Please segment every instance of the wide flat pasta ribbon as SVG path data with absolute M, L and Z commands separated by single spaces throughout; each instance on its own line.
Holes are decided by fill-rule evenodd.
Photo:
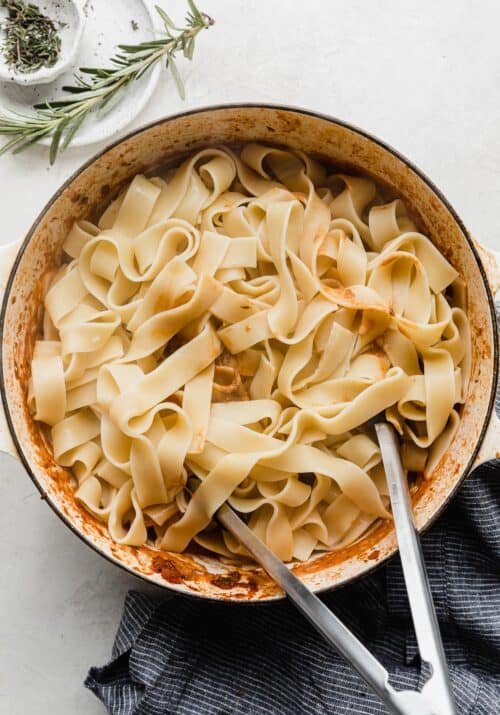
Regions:
M 90 514 L 107 524 L 111 538 L 121 544 L 183 551 L 193 540 L 223 556 L 246 555 L 243 547 L 213 522 L 216 511 L 226 500 L 282 560 L 307 560 L 315 550 L 340 549 L 361 537 L 377 518 L 390 518 L 386 482 L 379 449 L 366 421 L 382 413 L 399 431 L 404 468 L 431 477 L 458 430 L 461 406 L 468 398 L 472 356 L 465 281 L 424 234 L 418 231 L 403 202 L 366 177 L 327 173 L 320 163 L 302 152 L 251 143 L 238 150 L 221 147 L 202 149 L 156 178 L 139 175 L 110 202 L 97 224 L 86 221 L 75 222 L 63 244 L 67 261 L 47 276 L 41 336 L 35 342 L 27 400 L 36 420 L 49 424 L 55 460 L 75 476 L 75 497 Z

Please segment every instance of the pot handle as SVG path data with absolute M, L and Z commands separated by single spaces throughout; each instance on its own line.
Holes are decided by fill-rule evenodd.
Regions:
M 472 469 L 487 461 L 500 458 L 500 420 L 494 408 L 487 428 L 485 436 L 477 457 L 473 465 Z M 493 250 L 487 248 L 476 240 L 473 240 L 477 249 L 487 276 L 488 282 L 494 298 L 500 289 L 500 252 Z M 500 381 L 497 377 L 496 393 L 498 402 L 498 390 L 500 386 Z
M 0 301 L 3 297 L 4 291 L 15 260 L 20 248 L 22 239 L 0 247 Z M 0 401 L 0 451 L 7 453 L 19 459 L 19 455 L 13 443 L 8 425 L 6 421 L 3 403 L 4 402 Z
M 471 471 L 485 462 L 500 458 L 500 420 L 495 411 L 493 410 L 483 441 L 477 456 L 472 466 Z
M 493 295 L 494 297 L 500 289 L 500 252 L 486 247 L 475 239 L 473 239 L 476 248 L 479 254 L 482 263 L 485 270 L 487 279 Z

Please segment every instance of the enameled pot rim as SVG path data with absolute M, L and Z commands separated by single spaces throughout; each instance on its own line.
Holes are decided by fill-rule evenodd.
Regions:
M 6 420 L 11 436 L 22 463 L 31 479 L 43 498 L 62 521 L 83 541 L 103 557 L 139 579 L 151 584 L 151 580 L 102 550 L 75 527 L 46 494 L 37 479 L 23 450 L 14 428 L 7 399 L 3 361 L 3 337 L 6 312 L 13 281 L 26 249 L 41 220 L 57 200 L 79 175 L 110 150 L 132 138 L 152 128 L 174 120 L 187 118 L 199 114 L 223 110 L 246 109 L 259 109 L 278 110 L 313 117 L 342 127 L 368 139 L 398 159 L 409 168 L 425 183 L 444 205 L 460 229 L 472 252 L 478 266 L 488 299 L 493 338 L 493 384 L 485 419 L 477 443 L 472 451 L 468 462 L 459 479 L 454 483 L 453 488 L 421 530 L 423 532 L 434 523 L 455 495 L 473 465 L 485 436 L 488 425 L 495 407 L 495 398 L 499 372 L 499 340 L 495 304 L 487 276 L 474 241 L 456 211 L 431 179 L 411 161 L 391 146 L 374 135 L 352 124 L 332 116 L 301 107 L 269 103 L 255 103 L 243 102 L 205 106 L 170 115 L 144 125 L 124 135 L 95 154 L 75 171 L 52 196 L 37 216 L 22 243 L 12 266 L 5 288 L 0 315 L 0 389 Z M 248 605 L 269 604 L 282 600 L 279 596 L 264 600 L 227 600 L 194 593 L 180 592 L 167 584 L 154 584 L 174 594 L 207 602 Z M 349 585 L 379 568 L 396 554 L 397 549 L 361 572 L 350 577 L 341 583 L 328 585 L 315 590 L 316 593 L 323 593 Z

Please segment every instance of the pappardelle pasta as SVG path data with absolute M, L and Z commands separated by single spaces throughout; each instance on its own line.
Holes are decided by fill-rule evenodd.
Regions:
M 377 443 L 366 422 L 381 411 L 399 432 L 405 469 L 430 475 L 453 438 L 468 388 L 471 354 L 464 281 L 428 238 L 417 230 L 400 199 L 388 200 L 371 179 L 343 174 L 328 175 L 324 166 L 301 152 L 248 143 L 238 152 L 226 147 L 203 149 L 160 177 L 137 176 L 107 208 L 97 226 L 85 220 L 74 224 L 63 246 L 67 259 L 50 279 L 44 303 L 43 337 L 35 343 L 29 399 L 36 420 L 49 424 L 55 460 L 74 474 L 76 499 L 107 525 L 113 541 L 182 552 L 192 541 L 225 556 L 245 553 L 240 544 L 213 521 L 214 514 L 226 500 L 281 559 L 307 560 L 313 551 L 338 549 L 358 539 L 377 518 L 390 518 L 384 473 Z

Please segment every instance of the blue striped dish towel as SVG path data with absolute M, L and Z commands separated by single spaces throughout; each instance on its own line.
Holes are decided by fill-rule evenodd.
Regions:
M 351 669 L 288 603 L 250 607 L 189 601 L 179 597 L 163 602 L 134 591 L 128 593 L 110 664 L 91 668 L 84 684 L 96 694 L 112 715 L 311 715 L 377 714 L 388 712 Z M 423 538 L 423 549 L 448 660 L 454 693 L 460 714 L 493 715 L 500 713 L 500 464 L 497 460 L 479 467 L 466 481 L 448 509 Z M 359 582 L 324 597 L 324 601 L 346 623 L 388 669 L 391 682 L 397 689 L 421 687 L 426 678 L 414 635 L 399 558 L 395 557 L 382 569 Z

